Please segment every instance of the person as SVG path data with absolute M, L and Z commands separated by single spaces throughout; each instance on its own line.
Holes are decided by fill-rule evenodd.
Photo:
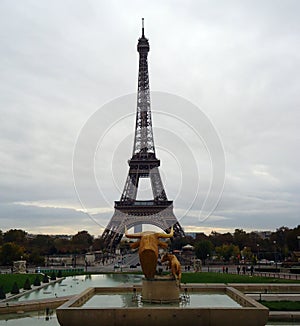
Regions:
M 244 265 L 242 268 L 243 274 L 246 274 L 246 267 Z
M 226 267 L 226 272 L 228 275 L 228 267 Z
M 251 265 L 250 272 L 251 272 L 251 276 L 253 276 L 254 271 L 254 267 L 255 266 Z
M 225 267 L 224 266 L 222 267 L 223 273 L 225 273 Z
M 239 265 L 237 267 L 237 272 L 238 276 L 240 273 L 240 269 L 241 269 Z

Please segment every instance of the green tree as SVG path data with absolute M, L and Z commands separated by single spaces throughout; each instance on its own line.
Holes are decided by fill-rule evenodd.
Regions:
M 6 295 L 4 291 L 3 286 L 0 286 L 0 300 L 6 299 Z
M 247 233 L 244 230 L 240 229 L 235 229 L 233 236 L 233 244 L 237 245 L 238 246 L 240 250 L 246 246 L 249 237 Z
M 16 283 L 18 282 L 14 282 L 13 286 L 12 287 L 11 294 L 19 294 L 20 293 L 18 284 Z
M 63 238 L 56 238 L 54 241 L 54 245 L 58 253 L 64 254 L 68 253 L 72 253 L 72 248 L 71 241 L 67 239 Z
M 31 288 L 31 286 L 29 278 L 26 278 L 23 288 L 25 290 L 30 290 Z
M 39 252 L 40 255 L 49 255 L 53 253 L 54 243 L 54 238 L 48 235 L 37 235 L 37 236 L 30 240 L 28 245 L 31 250 L 34 251 Z
M 5 243 L 12 242 L 22 246 L 26 245 L 27 241 L 26 235 L 28 234 L 24 231 L 19 229 L 11 229 L 3 234 L 3 242 Z
M 243 259 L 250 261 L 254 260 L 253 259 L 253 255 L 254 256 L 252 252 L 250 247 L 244 247 L 241 251 L 241 255 Z
M 33 249 L 35 250 L 31 252 L 28 256 L 28 261 L 33 264 L 36 265 L 44 265 L 45 260 L 44 256 L 40 255 L 40 253 L 37 249 Z
M 49 278 L 46 273 L 45 275 L 44 273 L 42 281 L 44 283 L 49 283 Z
M 74 235 L 71 240 L 72 248 L 74 252 L 79 252 L 83 253 L 87 252 L 92 245 L 93 243 L 93 237 L 86 231 L 81 231 Z
M 13 261 L 20 260 L 23 255 L 24 255 L 24 251 L 22 247 L 17 244 L 13 243 L 5 243 L 1 246 L 0 253 L 0 260 L 2 265 L 12 265 Z
M 225 259 L 223 260 L 228 261 L 232 259 L 237 259 L 238 256 L 240 252 L 239 247 L 235 245 L 231 244 L 224 244 L 221 246 L 215 247 L 215 250 L 219 257 Z
M 220 246 L 221 246 L 224 244 L 229 244 L 233 243 L 233 238 L 232 234 L 228 232 L 224 234 L 219 233 L 214 231 L 213 230 L 209 236 L 209 239 L 213 244 L 215 247 Z
M 195 253 L 197 257 L 197 258 L 201 259 L 204 263 L 205 264 L 206 259 L 212 254 L 213 250 L 213 245 L 211 241 L 209 240 L 201 240 L 195 243 Z
M 296 251 L 300 250 L 298 236 L 300 236 L 300 225 L 299 225 L 291 231 L 290 229 L 286 237 L 286 240 L 288 248 L 291 251 Z
M 40 278 L 39 275 L 36 275 L 36 277 L 33 284 L 35 286 L 40 286 L 41 284 Z

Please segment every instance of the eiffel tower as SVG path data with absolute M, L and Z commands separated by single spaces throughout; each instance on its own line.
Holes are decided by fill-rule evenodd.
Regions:
M 173 212 L 173 201 L 168 200 L 159 172 L 160 160 L 156 158 L 153 134 L 151 115 L 149 81 L 147 56 L 150 49 L 148 40 L 144 34 L 144 19 L 142 19 L 142 36 L 138 39 L 137 50 L 139 53 L 139 66 L 138 83 L 137 106 L 135 134 L 133 152 L 132 158 L 128 161 L 129 167 L 129 171 L 122 195 L 119 201 L 115 201 L 115 211 L 108 225 L 102 234 L 102 238 L 106 247 L 113 250 L 121 240 L 124 233 L 125 226 L 128 228 L 140 226 L 142 224 L 151 224 L 157 226 L 168 233 L 173 225 L 174 237 L 184 237 L 184 232 Z M 153 196 L 153 200 L 137 200 L 137 194 L 140 178 L 150 178 Z

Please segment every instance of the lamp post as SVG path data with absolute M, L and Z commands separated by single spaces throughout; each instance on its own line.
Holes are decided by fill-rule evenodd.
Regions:
M 208 273 L 209 271 L 209 256 L 211 255 L 207 254 L 207 259 L 208 269 Z
M 298 245 L 298 249 L 300 252 L 300 234 L 298 237 L 297 235 Z
M 261 245 L 257 244 L 257 251 L 258 249 L 257 255 L 258 265 L 258 269 L 260 272 L 260 260 L 259 256 L 260 252 L 259 251 L 260 246 Z
M 276 241 L 275 240 L 273 241 L 274 245 L 274 252 L 275 266 L 277 272 L 277 250 Z

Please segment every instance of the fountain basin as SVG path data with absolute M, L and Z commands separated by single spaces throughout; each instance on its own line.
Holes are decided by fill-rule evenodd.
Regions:
M 188 294 L 191 299 L 190 303 L 184 303 L 180 302 L 171 304 L 145 303 L 141 301 L 135 301 L 133 297 L 142 293 L 142 288 L 139 286 L 108 288 L 90 288 L 79 295 L 71 299 L 58 308 L 56 312 L 59 323 L 63 326 L 75 326 L 80 325 L 91 326 L 101 323 L 102 326 L 120 325 L 125 326 L 152 325 L 166 326 L 172 323 L 176 325 L 184 324 L 199 325 L 253 325 L 266 325 L 268 317 L 268 309 L 232 287 L 223 286 L 213 287 L 209 285 L 204 285 L 200 288 L 196 288 L 191 286 L 187 286 L 182 289 L 184 295 Z M 201 296 L 212 295 L 223 296 L 229 304 L 213 304 L 214 300 L 205 306 L 204 302 L 208 300 L 204 296 L 201 304 Z M 114 300 L 111 296 L 115 295 L 120 299 Z M 195 302 L 192 302 L 192 298 L 196 298 Z

